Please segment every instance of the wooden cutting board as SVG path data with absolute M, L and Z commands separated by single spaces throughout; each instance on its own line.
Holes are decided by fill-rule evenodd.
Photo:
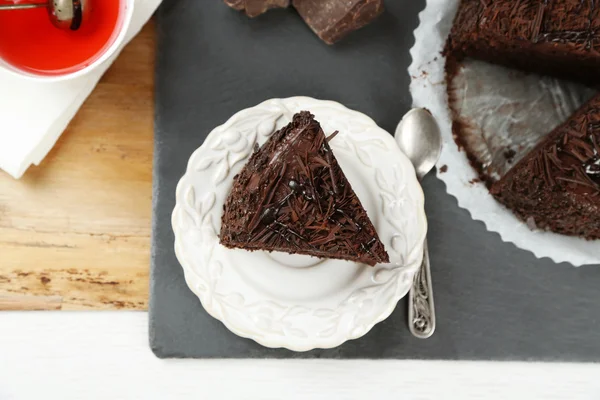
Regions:
M 0 310 L 146 309 L 148 296 L 153 136 L 153 103 L 155 36 L 154 25 L 151 21 L 128 46 L 106 74 L 41 166 L 30 168 L 21 180 L 15 180 L 0 170 Z

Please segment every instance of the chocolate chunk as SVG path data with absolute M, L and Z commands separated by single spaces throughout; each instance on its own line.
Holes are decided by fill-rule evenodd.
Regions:
M 383 4 L 383 0 L 293 0 L 293 5 L 301 16 L 310 27 L 322 40 L 328 44 L 333 44 L 352 32 L 368 24 L 383 12 L 384 8 Z
M 227 5 L 239 11 L 244 11 L 248 16 L 252 18 L 262 14 L 272 8 L 285 8 L 289 6 L 291 0 L 223 0 Z

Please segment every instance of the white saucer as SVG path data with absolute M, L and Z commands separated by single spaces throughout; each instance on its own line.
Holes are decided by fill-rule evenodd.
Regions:
M 187 171 L 178 184 L 172 222 L 175 235 L 175 252 L 183 268 L 188 286 L 198 296 L 207 312 L 224 323 L 234 334 L 252 339 L 267 347 L 283 347 L 296 351 L 335 347 L 350 339 L 361 337 L 376 324 L 389 316 L 399 300 L 407 293 L 420 262 L 427 225 L 424 210 L 424 196 L 411 164 L 399 149 L 391 136 L 368 117 L 334 102 L 302 97 L 273 99 L 237 113 L 224 124 L 211 132 L 201 147 L 194 152 L 189 161 Z M 327 134 L 339 129 L 339 134 L 330 144 L 341 166 L 373 222 L 392 262 L 372 267 L 345 261 L 319 259 L 307 256 L 227 249 L 219 244 L 218 234 L 220 229 L 223 204 L 231 188 L 233 177 L 242 169 L 256 142 L 262 145 L 273 132 L 290 122 L 293 114 L 303 110 L 312 112 Z

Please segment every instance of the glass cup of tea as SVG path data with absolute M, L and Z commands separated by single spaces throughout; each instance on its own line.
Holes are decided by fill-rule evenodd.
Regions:
M 86 74 L 102 65 L 117 52 L 126 39 L 126 36 L 133 14 L 135 0 L 88 0 L 90 10 L 78 31 L 57 29 L 49 19 L 47 9 L 42 8 L 0 11 L 0 74 L 4 71 L 20 77 L 47 82 L 72 79 Z M 0 0 L 0 4 L 23 4 L 40 1 L 29 0 Z

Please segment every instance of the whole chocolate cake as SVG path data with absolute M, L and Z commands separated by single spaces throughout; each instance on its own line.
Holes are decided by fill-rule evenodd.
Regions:
M 520 69 L 594 84 L 600 83 L 600 0 L 462 0 L 445 49 L 448 80 L 456 73 L 458 64 L 465 56 Z M 551 133 L 497 182 L 491 184 L 490 193 L 531 226 L 564 234 L 581 236 L 590 239 L 600 239 L 600 95 L 591 100 Z
M 252 154 L 246 166 L 234 179 L 233 187 L 225 203 L 220 234 L 220 243 L 230 248 L 275 251 L 354 261 L 370 265 L 389 262 L 389 258 L 366 212 L 340 167 L 328 143 L 335 135 L 326 138 L 320 125 L 309 112 L 304 111 L 295 115 L 291 123 L 277 132 L 259 149 Z

